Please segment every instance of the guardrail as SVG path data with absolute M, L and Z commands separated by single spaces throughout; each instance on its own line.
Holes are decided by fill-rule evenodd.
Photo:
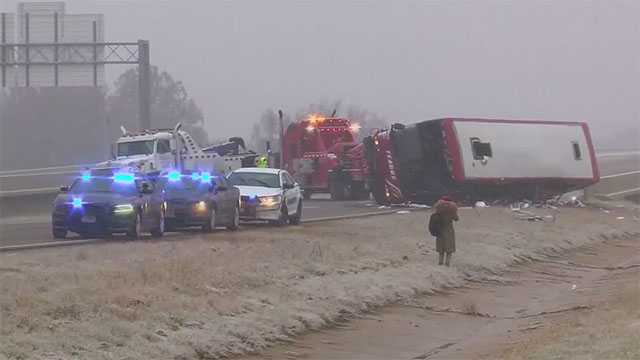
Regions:
M 70 178 L 76 176 L 84 169 L 92 167 L 94 164 L 85 164 L 83 165 L 70 165 L 29 169 L 24 169 L 4 171 L 0 171 L 0 198 L 4 197 L 21 196 L 25 195 L 54 193 L 58 190 L 59 186 L 68 184 Z

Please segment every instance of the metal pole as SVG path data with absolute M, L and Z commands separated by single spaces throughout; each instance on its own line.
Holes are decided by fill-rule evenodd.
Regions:
M 30 61 L 30 51 L 29 40 L 30 42 L 29 30 L 30 26 L 29 25 L 29 13 L 25 13 L 25 54 L 26 59 L 25 60 L 25 86 L 28 87 L 30 86 L 30 69 L 29 65 Z
M 139 118 L 141 129 L 147 129 L 151 128 L 150 110 L 151 104 L 151 86 L 150 65 L 149 42 L 145 40 L 138 40 L 138 61 L 139 83 Z
M 6 58 L 5 54 L 6 52 L 6 13 L 2 13 L 0 23 L 1 21 L 1 29 L 2 33 L 1 38 L 2 42 L 1 55 L 1 59 L 2 63 L 1 67 L 2 79 L 1 78 L 2 83 L 2 87 L 6 87 Z
M 58 12 L 54 13 L 54 44 L 55 42 L 54 49 L 54 86 L 57 87 L 59 86 L 59 70 L 58 65 L 59 57 L 58 46 L 57 44 L 59 40 L 58 27 L 58 19 L 59 21 Z
M 93 25 L 92 29 L 93 33 L 93 79 L 94 88 L 98 86 L 98 76 L 97 72 L 98 68 L 97 61 L 97 44 L 96 46 L 97 40 L 97 25 L 96 21 L 93 21 Z
M 278 110 L 279 120 L 279 135 L 280 149 L 279 164 L 279 168 L 282 169 L 284 168 L 284 162 L 283 164 L 284 159 L 283 155 L 284 149 L 284 131 L 283 114 L 282 110 Z

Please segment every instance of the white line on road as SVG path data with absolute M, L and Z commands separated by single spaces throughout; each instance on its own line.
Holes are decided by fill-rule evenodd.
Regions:
M 604 179 L 613 178 L 625 176 L 629 175 L 640 174 L 640 170 L 636 170 L 638 171 L 633 171 L 622 173 L 608 175 L 602 176 L 599 178 Z
M 609 197 L 621 195 L 629 193 L 638 192 L 640 192 L 640 187 L 637 188 L 625 190 L 607 194 L 604 195 L 608 197 Z
M 616 157 L 623 156 L 636 155 L 640 155 L 640 151 L 621 151 L 617 152 L 597 153 L 596 156 L 600 158 L 605 157 Z

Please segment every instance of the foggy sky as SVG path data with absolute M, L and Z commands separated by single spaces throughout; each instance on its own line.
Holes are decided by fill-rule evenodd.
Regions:
M 597 132 L 637 126 L 640 120 L 640 1 L 258 1 L 156 0 L 122 1 L 68 0 L 67 13 L 105 13 L 107 41 L 151 40 L 151 62 L 183 81 L 188 91 L 205 112 L 207 128 L 211 138 L 248 134 L 251 126 L 266 108 L 280 108 L 291 114 L 308 103 L 337 100 L 359 105 L 384 116 L 393 122 L 411 122 L 446 116 L 490 117 L 588 121 Z M 1 0 L 0 11 L 15 12 L 17 0 Z M 126 67 L 107 67 L 108 78 L 114 80 Z

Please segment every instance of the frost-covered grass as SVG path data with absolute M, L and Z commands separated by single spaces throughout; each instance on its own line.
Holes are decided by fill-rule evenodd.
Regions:
M 0 255 L 0 359 L 59 358 L 98 359 L 210 359 L 236 354 L 259 351 L 279 340 L 327 326 L 369 310 L 441 288 L 461 285 L 464 281 L 491 277 L 512 263 L 549 255 L 596 240 L 638 230 L 638 224 L 630 215 L 624 220 L 617 220 L 619 209 L 609 214 L 593 209 L 561 209 L 554 222 L 529 222 L 516 219 L 508 209 L 461 210 L 461 222 L 457 224 L 458 248 L 451 268 L 437 266 L 433 239 L 426 236 L 426 212 L 400 214 L 287 228 L 256 228 L 236 233 L 221 232 L 211 235 L 171 236 L 160 242 L 121 242 L 88 247 L 64 248 Z

